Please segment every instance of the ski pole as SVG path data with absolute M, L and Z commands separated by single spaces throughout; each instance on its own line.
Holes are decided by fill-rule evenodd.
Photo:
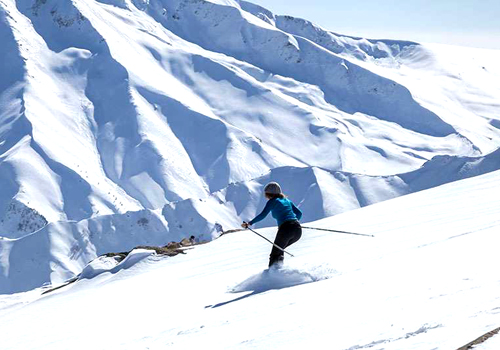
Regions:
M 366 234 L 357 233 L 345 231 L 335 230 L 319 228 L 311 227 L 306 227 L 302 226 L 302 228 L 306 229 L 310 229 L 324 231 L 340 233 L 355 235 L 370 237 L 375 237 L 374 235 L 370 235 Z
M 264 239 L 270 243 L 275 247 L 287 254 L 293 257 L 295 256 L 293 255 L 277 245 L 262 235 L 252 229 L 248 227 L 246 228 L 251 231 L 257 235 Z

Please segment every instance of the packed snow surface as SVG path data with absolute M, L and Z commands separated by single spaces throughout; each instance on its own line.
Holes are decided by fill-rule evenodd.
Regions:
M 310 226 L 374 234 L 375 238 L 305 230 L 301 240 L 289 248 L 294 258 L 287 257 L 281 270 L 265 270 L 270 244 L 248 231 L 228 234 L 210 243 L 197 246 L 186 254 L 170 258 L 151 255 L 144 251 L 134 251 L 128 261 L 120 268 L 98 262 L 95 266 L 109 271 L 92 274 L 64 287 L 41 296 L 42 289 L 0 297 L 0 325 L 2 332 L 2 349 L 166 349 L 216 348 L 221 349 L 302 349 L 306 348 L 351 349 L 455 349 L 498 327 L 500 292 L 498 237 L 500 226 L 500 171 L 490 173 L 401 197 L 308 224 Z M 478 349 L 494 349 L 495 336 Z M 271 239 L 276 228 L 259 230 Z
M 201 241 L 216 238 L 216 222 L 228 230 L 253 217 L 263 205 L 262 188 L 270 180 L 279 181 L 290 198 L 302 209 L 308 222 L 450 182 L 499 169 L 500 125 L 500 51 L 418 44 L 413 42 L 356 38 L 333 33 L 302 19 L 278 15 L 245 1 L 169 0 L 0 0 L 0 265 L 0 293 L 25 292 L 46 283 L 61 283 L 78 275 L 89 262 L 104 253 L 130 250 L 139 245 L 160 245 L 194 235 Z M 270 218 L 258 227 L 274 225 Z

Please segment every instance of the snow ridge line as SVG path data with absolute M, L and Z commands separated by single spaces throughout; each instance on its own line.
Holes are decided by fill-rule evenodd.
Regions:
M 449 240 L 460 237 L 479 232 L 500 226 L 500 221 L 495 221 L 493 223 L 483 227 L 465 232 L 450 237 L 445 240 Z M 420 248 L 438 243 L 445 241 L 444 239 L 443 241 L 434 242 L 421 245 L 417 248 Z
M 114 258 L 118 260 L 117 265 L 109 269 L 104 269 L 99 273 L 95 274 L 95 277 L 102 273 L 111 272 L 113 273 L 120 270 L 120 266 L 130 255 L 135 250 L 141 250 L 151 251 L 158 256 L 164 256 L 173 257 L 179 254 L 186 254 L 187 250 L 193 249 L 195 245 L 202 244 L 200 243 L 185 245 L 181 242 L 172 246 L 168 245 L 160 247 L 158 246 L 138 246 L 126 252 L 114 253 L 110 252 L 99 256 L 88 263 L 81 273 L 59 285 L 54 287 L 50 286 L 47 290 L 43 291 L 41 295 L 47 294 L 60 289 L 80 280 L 90 278 L 82 276 L 82 272 L 93 262 L 99 258 L 105 257 L 108 258 Z
M 483 343 L 487 341 L 487 340 L 500 333 L 500 327 L 497 328 L 485 334 L 473 341 L 457 349 L 458 350 L 467 350 L 471 349 L 475 346 Z
M 455 238 L 466 235 L 482 231 L 499 226 L 500 226 L 500 221 L 495 221 L 495 222 L 487 226 L 483 227 L 470 231 L 454 236 L 450 237 L 450 239 Z

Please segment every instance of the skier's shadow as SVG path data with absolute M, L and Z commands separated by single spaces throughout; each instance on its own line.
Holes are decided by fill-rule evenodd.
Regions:
M 231 303 L 239 301 L 252 296 L 255 295 L 262 293 L 263 292 L 255 292 L 254 290 L 254 292 L 244 295 L 235 299 L 220 303 L 213 305 L 209 305 L 205 306 L 205 309 L 212 308 L 217 308 Z
M 315 282 L 321 279 L 313 276 L 311 274 L 294 270 L 264 270 L 264 271 L 247 279 L 236 286 L 229 291 L 231 293 L 251 292 L 235 299 L 219 303 L 218 304 L 205 306 L 205 308 L 217 308 L 232 303 L 272 290 L 278 290 L 304 284 Z

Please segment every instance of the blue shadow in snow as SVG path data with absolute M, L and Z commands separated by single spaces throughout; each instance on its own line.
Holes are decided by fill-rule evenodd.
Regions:
M 314 276 L 309 273 L 303 271 L 282 269 L 278 270 L 270 269 L 272 270 L 267 269 L 262 272 L 251 277 L 240 283 L 229 291 L 232 293 L 238 293 L 251 291 L 251 293 L 241 296 L 235 299 L 223 302 L 213 305 L 209 305 L 204 308 L 216 308 L 248 298 L 252 296 L 272 290 L 277 290 L 314 282 L 324 279 L 324 278 Z

